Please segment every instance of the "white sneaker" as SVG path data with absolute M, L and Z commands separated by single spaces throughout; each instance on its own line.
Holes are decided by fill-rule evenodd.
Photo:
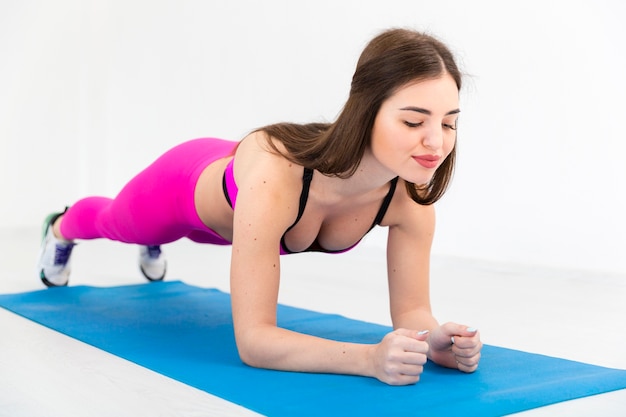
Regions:
M 160 246 L 156 245 L 154 246 L 140 246 L 140 253 L 139 264 L 142 274 L 150 281 L 160 281 L 164 279 L 166 273 L 167 263 L 165 256 L 161 250 Z
M 75 243 L 54 237 L 52 226 L 56 220 L 62 213 L 51 213 L 44 221 L 42 233 L 42 241 L 37 266 L 37 270 L 40 278 L 45 285 L 49 287 L 64 286 L 68 285 L 70 270 L 70 256 Z

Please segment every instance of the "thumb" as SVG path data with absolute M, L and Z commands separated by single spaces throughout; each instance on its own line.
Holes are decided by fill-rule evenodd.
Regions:
M 471 337 L 475 335 L 478 330 L 474 327 L 453 323 L 447 323 L 442 326 L 446 334 L 452 337 L 457 336 L 467 337 Z
M 429 330 L 425 330 L 419 331 L 411 330 L 400 328 L 401 329 L 396 329 L 394 333 L 414 339 L 422 341 L 426 341 L 428 338 L 429 334 Z
M 423 330 L 416 333 L 415 339 L 422 341 L 426 341 L 428 339 L 429 335 L 429 330 Z
M 470 327 L 464 326 L 464 328 L 460 333 L 461 336 L 470 337 L 474 336 L 478 330 L 478 329 L 474 327 Z

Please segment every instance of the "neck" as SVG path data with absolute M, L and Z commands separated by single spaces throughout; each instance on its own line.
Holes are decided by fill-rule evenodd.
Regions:
M 392 180 L 396 175 L 380 164 L 373 156 L 368 148 L 364 154 L 362 159 L 353 175 L 345 179 L 341 179 L 336 177 L 328 177 L 324 176 L 325 186 L 331 192 L 345 196 L 351 196 L 364 194 L 380 188 L 384 186 Z

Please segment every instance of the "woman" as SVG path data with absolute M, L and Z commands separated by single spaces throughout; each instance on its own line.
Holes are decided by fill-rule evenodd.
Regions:
M 232 310 L 237 347 L 242 361 L 252 366 L 292 371 L 355 374 L 375 377 L 388 384 L 399 385 L 417 383 L 427 359 L 444 366 L 471 373 L 477 368 L 482 346 L 478 330 L 454 323 L 438 324 L 431 312 L 429 296 L 429 260 L 435 220 L 433 204 L 444 194 L 453 172 L 461 75 L 449 50 L 437 40 L 422 33 L 399 29 L 383 32 L 369 43 L 358 61 L 348 101 L 337 120 L 331 124 L 278 124 L 260 128 L 237 143 L 213 139 L 198 139 L 174 147 L 128 183 L 116 198 L 89 197 L 46 219 L 39 269 L 42 281 L 50 286 L 68 284 L 69 258 L 75 239 L 107 238 L 142 245 L 141 267 L 148 280 L 162 280 L 166 264 L 158 246 L 185 237 L 201 243 L 232 244 L 231 279 Z M 280 254 L 315 250 L 336 253 L 351 249 L 375 225 L 389 227 L 387 256 L 391 311 L 394 330 L 375 345 L 336 342 L 276 327 Z

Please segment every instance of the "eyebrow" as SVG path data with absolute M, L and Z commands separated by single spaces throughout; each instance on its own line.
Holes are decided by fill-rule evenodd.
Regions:
M 418 107 L 412 106 L 408 106 L 406 107 L 400 108 L 400 110 L 407 111 L 412 111 L 423 114 L 428 115 L 432 115 L 432 113 L 430 110 Z M 460 109 L 455 109 L 450 111 L 445 114 L 446 116 L 460 113 Z

